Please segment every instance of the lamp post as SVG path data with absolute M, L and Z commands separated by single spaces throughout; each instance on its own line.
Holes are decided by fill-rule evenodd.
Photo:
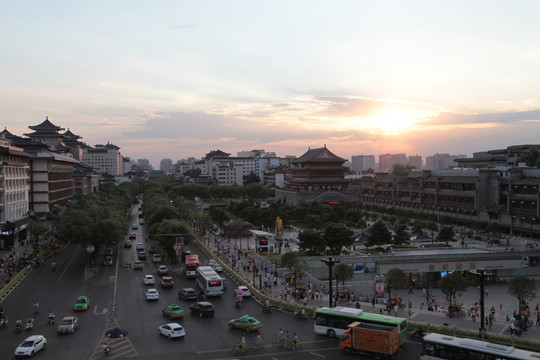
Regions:
M 333 307 L 333 298 L 332 279 L 332 269 L 334 265 L 340 262 L 340 260 L 338 259 L 333 259 L 332 256 L 329 256 L 328 259 L 319 259 L 323 262 L 328 266 L 329 270 L 329 307 Z
M 478 272 L 470 272 L 473 274 L 479 276 L 480 296 L 480 321 L 479 338 L 484 339 L 486 333 L 485 326 L 485 316 L 484 295 L 484 279 L 485 273 L 484 275 L 485 270 L 483 269 L 479 269 Z

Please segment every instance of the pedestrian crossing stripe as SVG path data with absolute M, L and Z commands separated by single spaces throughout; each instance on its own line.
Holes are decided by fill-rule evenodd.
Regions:
M 131 358 L 138 357 L 138 354 L 135 348 L 127 336 L 113 339 L 108 337 L 105 335 L 108 331 L 119 327 L 117 319 L 109 319 L 107 323 L 106 327 L 100 340 L 96 347 L 90 356 L 88 360 L 93 360 L 102 359 L 106 357 L 101 347 L 105 341 L 110 346 L 110 350 L 109 354 L 106 358 L 111 359 L 115 359 Z

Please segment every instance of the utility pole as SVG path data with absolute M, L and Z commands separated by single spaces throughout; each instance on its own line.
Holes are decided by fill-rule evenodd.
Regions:
M 323 262 L 329 267 L 329 307 L 333 307 L 333 302 L 332 275 L 332 269 L 334 265 L 340 262 L 340 260 L 334 259 L 330 256 L 329 255 L 328 259 L 319 259 Z

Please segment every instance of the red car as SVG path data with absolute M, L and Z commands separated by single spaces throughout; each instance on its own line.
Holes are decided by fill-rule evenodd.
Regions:
M 129 239 L 136 239 L 136 234 L 134 233 L 130 233 L 129 235 Z

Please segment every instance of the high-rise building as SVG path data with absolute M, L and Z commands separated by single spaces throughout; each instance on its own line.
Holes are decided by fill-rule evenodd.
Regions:
M 422 156 L 420 155 L 410 155 L 408 159 L 408 165 L 414 167 L 418 169 L 422 169 Z
M 395 154 L 390 154 L 386 153 L 388 154 L 383 154 L 379 155 L 379 169 L 382 170 L 392 170 L 394 165 L 401 165 L 405 167 L 406 167 L 407 163 L 407 157 L 405 153 Z
M 457 166 L 455 159 L 465 156 L 464 155 L 460 155 L 440 154 L 438 153 L 431 156 L 426 156 L 426 162 L 425 169 L 430 170 L 443 169 L 447 169 L 452 168 Z
M 357 155 L 352 157 L 351 161 L 352 165 L 352 170 L 357 172 L 361 172 L 370 169 L 375 169 L 375 156 L 373 155 Z
M 160 165 L 159 169 L 166 175 L 171 175 L 173 172 L 173 163 L 171 159 L 169 158 L 165 158 L 160 161 Z

